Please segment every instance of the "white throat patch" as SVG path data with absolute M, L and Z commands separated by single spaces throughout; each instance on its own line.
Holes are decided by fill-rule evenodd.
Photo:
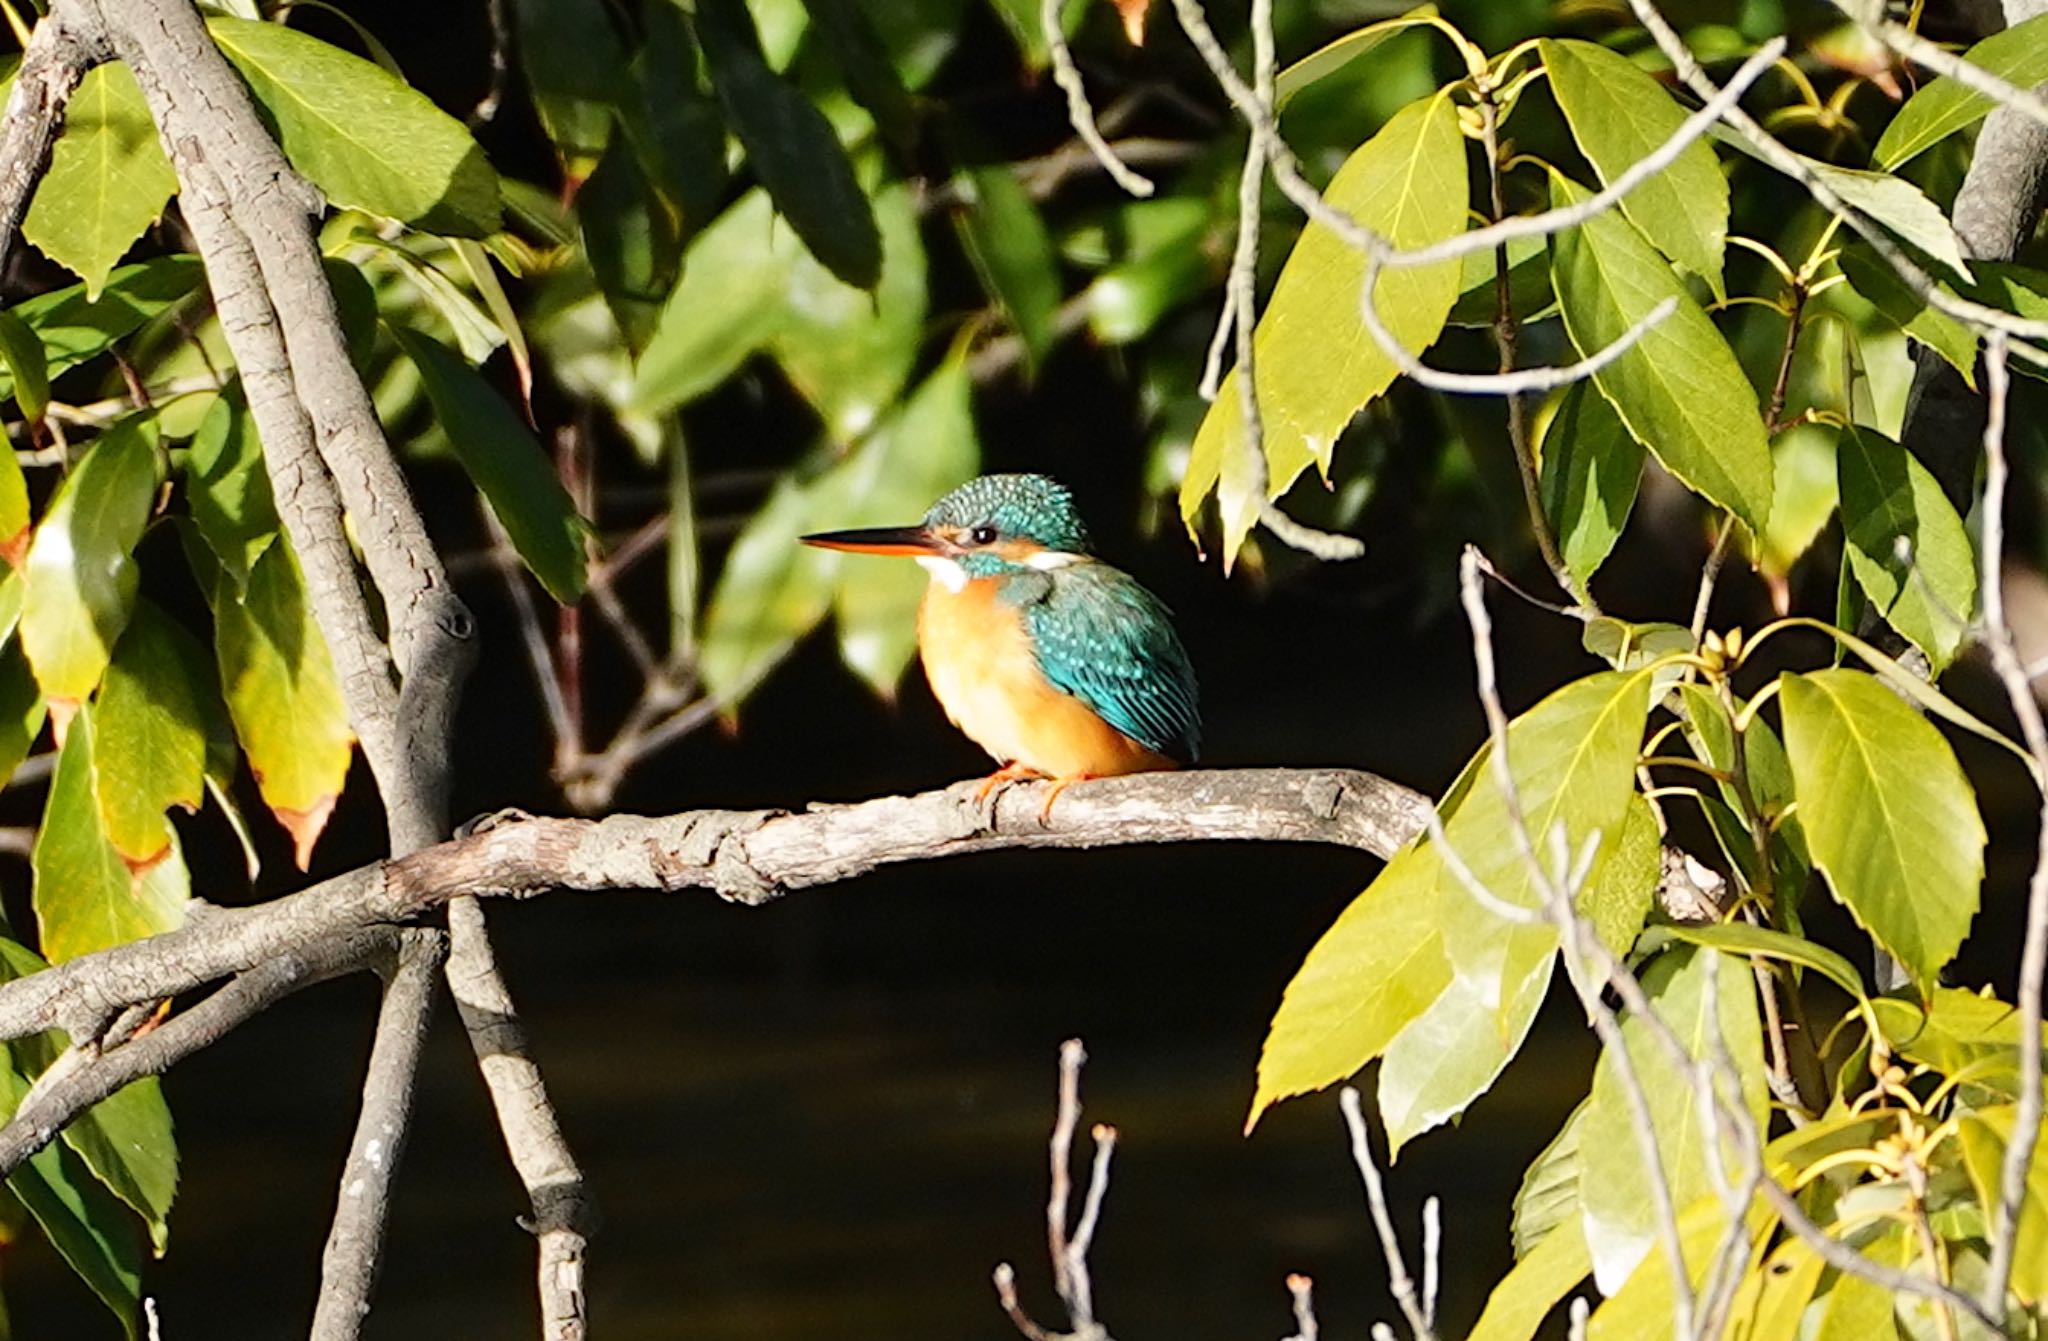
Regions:
M 1051 571 L 1081 562 L 1082 556 L 1064 552 L 1048 550 L 1032 554 L 1024 561 L 1026 566 L 1039 571 Z
M 961 564 L 949 557 L 938 555 L 917 555 L 914 561 L 931 574 L 933 579 L 952 593 L 962 592 L 969 581 L 969 576 Z

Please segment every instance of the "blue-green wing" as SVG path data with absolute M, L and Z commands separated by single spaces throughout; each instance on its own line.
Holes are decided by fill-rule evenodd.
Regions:
M 1044 598 L 1025 607 L 1040 667 L 1054 685 L 1079 698 L 1108 723 L 1147 748 L 1189 764 L 1197 759 L 1200 731 L 1195 675 L 1164 604 L 1129 576 L 1103 563 L 1086 562 L 1055 570 Z

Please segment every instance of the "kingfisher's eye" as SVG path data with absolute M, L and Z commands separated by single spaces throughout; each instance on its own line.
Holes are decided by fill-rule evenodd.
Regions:
M 995 526 L 984 523 L 973 528 L 970 533 L 970 539 L 974 544 L 984 546 L 993 544 L 998 537 L 998 531 Z

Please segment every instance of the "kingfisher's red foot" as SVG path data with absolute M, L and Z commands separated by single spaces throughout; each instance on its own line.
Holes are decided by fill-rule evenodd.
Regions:
M 1016 762 L 1006 764 L 983 780 L 975 792 L 974 798 L 977 805 L 985 805 L 991 793 L 1004 784 L 1015 781 L 1046 777 L 1041 771 Z
M 1054 802 L 1066 788 L 1076 782 L 1091 780 L 1099 775 L 1089 773 L 1083 773 L 1076 775 L 1052 779 L 1043 802 L 1039 819 L 1041 827 L 1050 827 L 1050 818 Z

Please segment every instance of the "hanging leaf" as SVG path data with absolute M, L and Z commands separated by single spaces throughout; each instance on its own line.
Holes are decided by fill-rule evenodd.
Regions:
M 1977 577 L 1972 543 L 1962 521 L 1931 474 L 1906 449 L 1871 430 L 1853 426 L 1843 434 L 1838 453 L 1846 561 L 1873 607 L 1897 630 L 1926 654 L 1937 677 L 1956 655 L 1974 619 Z
M 1826 875 L 1835 896 L 1867 931 L 1925 987 L 1932 987 L 1940 968 L 1954 956 L 1977 909 L 1986 837 L 1971 789 L 1944 738 L 1924 717 L 1870 675 L 1844 668 L 1780 677 L 1785 742 L 1795 783 L 1800 821 L 1815 862 Z
M 962 354 L 956 350 L 847 460 L 815 485 L 816 512 L 836 528 L 900 525 L 921 517 L 931 502 L 976 475 L 980 454 L 971 405 L 971 380 Z M 847 560 L 841 559 L 834 602 L 842 660 L 880 694 L 891 698 L 915 652 L 918 609 L 929 579 L 922 569 L 899 559 Z
M 1498 985 L 1457 976 L 1421 1015 L 1405 1026 L 1386 1050 L 1378 1078 L 1377 1095 L 1392 1160 L 1413 1137 L 1461 1115 L 1477 1097 L 1489 1090 L 1526 1039 L 1550 982 L 1555 951 L 1549 948 L 1527 956 L 1528 963 L 1509 963 Z
M 179 184 L 160 145 L 156 127 L 132 73 L 121 62 L 107 62 L 88 70 L 65 109 L 63 129 L 21 228 L 24 239 L 84 280 L 87 298 L 97 297 L 110 272 L 132 245 L 158 218 Z
M 1581 596 L 1621 534 L 1634 503 L 1642 471 L 1643 452 L 1608 402 L 1587 381 L 1570 386 L 1542 438 L 1540 495 L 1566 567 L 1577 582 Z
M 1427 3 L 1415 7 L 1402 15 L 1367 25 L 1344 35 L 1279 71 L 1275 81 L 1274 95 L 1275 111 L 1284 109 L 1290 100 L 1308 86 L 1337 73 L 1376 49 L 1390 38 L 1407 29 L 1427 22 L 1439 13 L 1436 5 Z
M 0 310 L 0 353 L 24 419 L 32 425 L 40 424 L 47 410 L 50 397 L 48 361 L 40 338 L 14 310 Z M 27 504 L 17 460 L 0 475 L 0 533 L 11 537 L 21 528 L 10 525 L 18 512 L 22 526 L 26 526 Z
M 715 215 L 726 194 L 728 167 L 726 159 L 727 133 L 715 99 L 698 84 L 698 48 L 681 7 L 670 4 L 642 9 L 643 43 L 633 62 L 635 98 L 624 100 L 619 110 L 623 129 L 641 156 L 644 174 L 680 216 L 686 231 L 701 229 Z
M 845 283 L 864 290 L 874 288 L 882 269 L 882 242 L 870 205 L 828 120 L 812 101 L 768 68 L 751 20 L 739 0 L 699 0 L 696 27 L 716 93 L 759 181 L 811 253 Z
M 1338 438 L 1357 410 L 1391 386 L 1398 369 L 1365 328 L 1359 314 L 1366 261 L 1363 254 L 1317 223 L 1305 229 L 1283 268 L 1255 335 L 1254 355 L 1271 497 L 1279 497 L 1311 463 L 1327 471 Z M 1337 171 L 1324 193 L 1329 203 L 1399 247 L 1415 248 L 1463 231 L 1468 200 L 1464 142 L 1450 98 L 1435 93 L 1401 109 Z M 1257 516 L 1261 500 L 1251 494 L 1241 406 L 1234 377 L 1226 377 L 1196 436 L 1180 492 L 1181 515 L 1190 526 L 1210 491 L 1217 491 L 1223 522 L 1223 561 L 1227 572 Z M 1459 291 L 1461 267 L 1453 260 L 1438 265 L 1386 271 L 1378 279 L 1374 301 L 1383 325 L 1403 347 L 1419 352 L 1434 342 Z
M 685 254 L 682 278 L 670 295 L 636 365 L 631 407 L 637 414 L 656 415 L 683 405 L 726 379 L 772 335 L 782 319 L 794 250 L 775 246 L 773 205 L 766 193 L 756 189 L 745 194 L 694 239 Z
M 188 507 L 199 532 L 238 592 L 244 587 L 251 566 L 277 535 L 279 524 L 259 438 L 239 378 L 224 388 L 211 405 L 184 458 Z
M 1631 1100 L 1617 1059 L 1604 1053 L 1597 1066 L 1580 1136 L 1582 1217 L 1597 1282 L 1612 1297 L 1654 1248 L 1658 1232 L 1654 1199 Z M 1643 989 L 1660 1016 L 1695 1061 L 1712 1057 L 1724 1046 L 1740 1078 L 1743 1103 L 1760 1128 L 1768 1121 L 1769 1097 L 1752 973 L 1744 958 L 1679 946 L 1660 955 L 1641 973 Z M 1676 1064 L 1663 1043 L 1643 1020 L 1626 1015 L 1621 1022 L 1622 1038 L 1648 1110 L 1672 1205 L 1686 1206 L 1715 1192 L 1708 1141 L 1720 1138 L 1713 1129 L 1702 1127 L 1703 1115 L 1690 1075 Z
M 876 125 L 898 155 L 908 155 L 916 148 L 916 113 L 908 93 L 864 5 L 855 0 L 806 0 L 805 8 L 825 42 L 852 98 L 872 115 Z
M 1606 186 L 1673 138 L 1687 116 L 1665 88 L 1627 57 L 1589 41 L 1542 39 L 1538 48 L 1552 89 L 1577 144 Z M 1635 187 L 1619 201 L 1622 212 L 1651 243 L 1678 265 L 1703 279 L 1718 298 L 1724 295 L 1722 268 L 1729 213 L 1729 190 L 1710 145 L 1697 138 L 1666 168 Z
M 94 709 L 81 707 L 70 725 L 55 770 L 44 816 L 32 850 L 33 900 L 43 954 L 52 964 L 182 926 L 189 897 L 189 877 L 173 833 L 169 852 L 143 871 L 134 871 L 109 838 L 95 794 L 96 751 Z
M 608 146 L 613 126 L 613 107 L 624 88 L 620 75 L 628 63 L 625 48 L 602 0 L 519 0 L 515 6 L 519 58 L 536 113 L 572 187 L 589 176 Z
M 27 757 L 42 728 L 46 713 L 44 700 L 17 642 L 0 649 L 0 784 L 9 779 Z M 19 587 L 19 580 L 11 580 L 7 585 Z
M 630 348 L 643 347 L 659 316 L 661 305 L 675 283 L 682 261 L 683 239 L 680 220 L 656 194 L 631 146 L 620 142 L 606 153 L 578 192 L 576 213 L 588 262 Z
M 1585 1278 L 1590 1269 L 1590 1256 L 1576 1218 L 1560 1225 L 1524 1256 L 1491 1292 L 1483 1313 L 1466 1341 L 1529 1341 L 1551 1311 Z
M 586 585 L 585 526 L 539 442 L 511 406 L 461 358 L 430 337 L 393 326 L 390 333 L 417 368 L 439 424 L 464 467 L 491 506 L 523 561 L 559 603 L 572 606 L 581 596 Z
M 985 293 L 999 307 L 1024 344 L 1027 366 L 1034 369 L 1042 362 L 1052 343 L 1054 314 L 1062 294 L 1056 254 L 1041 214 L 1009 167 L 996 165 L 964 169 L 952 181 L 960 205 L 953 213 L 954 224 Z
M 497 175 L 468 131 L 404 81 L 373 63 L 281 24 L 216 15 L 208 19 L 209 30 L 224 54 L 244 78 L 292 165 L 338 206 L 359 209 L 431 232 L 481 238 L 496 232 L 502 219 Z
M 1773 498 L 1769 519 L 1761 535 L 1744 547 L 1768 579 L 1783 579 L 1812 545 L 1838 509 L 1837 446 L 1840 431 L 1828 425 L 1798 423 L 1779 433 L 1771 443 Z
M 19 632 L 25 652 L 59 720 L 96 688 L 133 606 L 138 575 L 130 553 L 141 536 L 160 477 L 155 421 L 145 413 L 120 421 L 94 442 L 59 488 L 31 542 L 24 570 L 26 584 Z
M 173 807 L 195 812 L 203 801 L 208 721 L 222 714 L 210 666 L 199 644 L 165 614 L 147 601 L 140 603 L 120 639 L 96 701 L 96 750 L 93 786 L 107 837 L 133 871 L 144 871 L 171 852 L 172 835 L 165 813 Z
M 1885 129 L 1871 155 L 1876 167 L 1893 171 L 1941 140 L 1982 118 L 1995 106 L 1994 100 L 1953 78 L 1944 75 L 1919 88 Z M 2019 87 L 2032 88 L 2048 76 L 2048 15 L 2037 15 L 1980 41 L 1963 53 L 1963 59 Z
M 32 330 L 45 348 L 47 376 L 52 378 L 101 353 L 145 323 L 198 291 L 203 279 L 202 265 L 196 257 L 176 254 L 117 269 L 110 274 L 96 297 L 89 297 L 83 284 L 42 294 L 8 309 Z M 0 376 L 0 396 L 16 395 L 16 377 L 11 368 Z
M 1849 206 L 1862 213 L 1963 280 L 1974 278 L 1962 255 L 1959 240 L 1946 215 L 1913 183 L 1889 173 L 1843 168 L 1801 156 L 1801 163 Z
M 1553 1231 L 1562 1230 L 1583 1240 L 1579 1185 L 1581 1173 L 1580 1145 L 1588 1100 L 1580 1100 L 1549 1145 L 1537 1155 L 1526 1171 L 1513 1205 L 1512 1232 L 1517 1260 L 1528 1257 Z
M 1666 299 L 1676 302 L 1674 312 L 1593 377 L 1596 384 L 1632 434 L 1680 480 L 1757 531 L 1766 523 L 1772 498 L 1771 460 L 1756 395 L 1726 342 L 1657 253 L 1626 219 L 1610 211 L 1552 239 L 1553 275 L 1567 333 L 1582 356 L 1605 348 Z M 1591 194 L 1561 176 L 1552 175 L 1559 206 L 1579 203 Z
M 786 475 L 732 544 L 711 596 L 700 635 L 698 667 L 708 691 L 730 711 L 831 609 L 838 555 L 798 544 L 801 535 L 838 522 L 815 513 L 813 489 Z
M 266 804 L 294 840 L 296 863 L 304 870 L 343 786 L 355 742 L 328 649 L 311 615 L 298 560 L 281 535 L 252 565 L 245 590 L 238 594 L 227 584 L 216 584 L 213 593 L 217 656 L 228 712 Z

